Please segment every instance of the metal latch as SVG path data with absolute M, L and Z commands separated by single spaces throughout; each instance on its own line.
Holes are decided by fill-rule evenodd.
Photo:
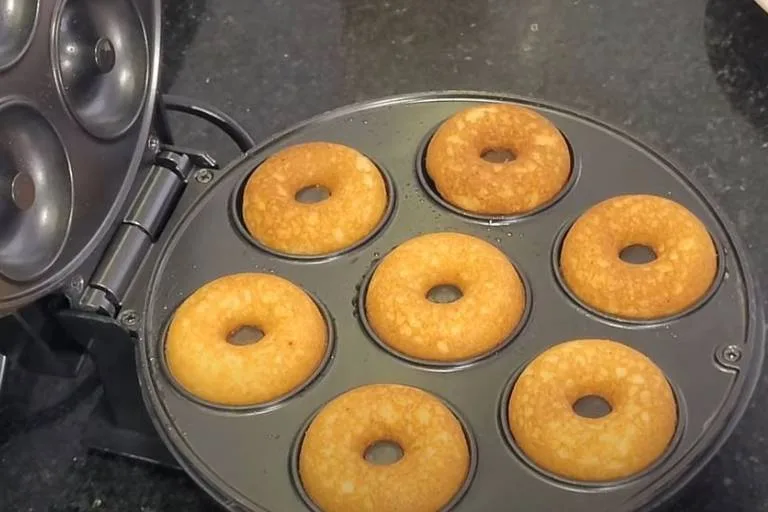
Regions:
M 105 313 L 114 317 L 119 311 L 126 291 L 151 245 L 157 240 L 179 200 L 189 176 L 199 163 L 211 168 L 217 168 L 216 163 L 209 155 L 196 152 L 192 154 L 163 150 L 155 156 L 155 163 L 150 169 L 135 199 L 115 233 L 81 298 L 79 306 L 83 309 Z

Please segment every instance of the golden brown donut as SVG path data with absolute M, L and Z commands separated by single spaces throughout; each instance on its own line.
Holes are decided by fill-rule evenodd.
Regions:
M 441 125 L 429 142 L 426 158 L 426 169 L 441 196 L 455 206 L 474 213 L 494 215 L 507 215 L 525 213 L 547 203 L 559 193 L 569 178 L 571 167 L 570 151 L 561 133 L 551 122 L 531 109 L 511 104 L 487 104 L 466 109 L 455 114 Z M 496 163 L 485 160 L 482 156 L 493 150 L 511 152 L 516 158 L 510 162 Z
M 589 306 L 606 313 L 630 319 L 652 319 L 676 314 L 691 306 L 705 294 L 713 282 L 717 268 L 717 257 L 714 244 L 705 226 L 688 210 L 672 200 L 652 195 L 625 195 L 606 200 L 592 207 L 577 220 L 567 233 L 561 250 L 560 263 L 563 278 L 573 293 Z M 619 257 L 621 251 L 632 245 L 648 246 L 656 253 L 656 259 L 646 264 L 627 263 Z
M 194 396 L 217 404 L 237 406 L 260 404 L 281 397 L 305 383 L 317 369 L 323 359 L 328 343 L 327 327 L 323 316 L 315 303 L 301 288 L 282 278 L 269 274 L 245 273 L 225 276 L 205 284 L 184 301 L 174 314 L 168 331 L 165 350 L 168 369 L 179 384 Z M 259 328 L 265 335 L 258 342 L 246 345 L 235 345 L 228 342 L 229 335 L 246 326 Z
M 390 384 L 377 384 L 360 387 L 344 393 L 327 404 L 312 421 L 301 444 L 299 459 L 299 473 L 304 488 L 313 501 L 325 512 L 369 511 L 374 512 L 430 512 L 439 510 L 455 496 L 467 479 L 470 457 L 469 448 L 461 425 L 449 408 L 433 395 L 416 388 Z M 403 457 L 392 464 L 378 465 L 368 462 L 364 457 L 367 449 L 379 441 L 395 442 L 402 449 Z
M 581 481 L 605 481 L 628 477 L 645 469 L 664 453 L 674 434 L 677 422 L 677 408 L 672 390 L 662 371 L 646 356 L 623 344 L 608 340 L 577 340 L 559 344 L 542 353 L 527 366 L 515 383 L 508 406 L 508 416 L 511 432 L 518 446 L 537 465 L 560 476 Z M 588 418 L 578 415 L 572 408 L 578 399 L 591 395 L 601 397 L 611 405 L 612 412 L 600 418 Z
M 366 157 L 354 149 L 339 144 L 313 142 L 288 147 L 273 155 L 257 167 L 246 183 L 242 199 L 243 221 L 252 236 L 266 246 L 275 250 L 296 255 L 321 255 L 349 248 L 369 235 L 382 219 L 387 205 L 387 193 L 385 183 L 378 168 Z M 302 190 L 314 186 L 326 187 L 331 197 L 316 203 L 304 203 L 296 200 L 296 194 Z
M 444 232 L 424 235 L 406 241 L 384 257 L 372 276 L 366 295 L 365 307 L 370 326 L 383 343 L 406 355 L 432 361 L 460 361 L 492 351 L 508 337 L 521 320 L 525 306 L 524 286 L 514 266 L 500 250 L 483 240 L 464 234 Z M 462 297 L 452 303 L 434 303 L 427 298 L 428 291 L 439 285 L 453 285 L 462 292 Z

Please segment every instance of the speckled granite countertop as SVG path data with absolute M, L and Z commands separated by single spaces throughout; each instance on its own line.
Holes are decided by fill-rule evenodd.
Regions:
M 768 250 L 761 235 L 768 222 L 768 17 L 750 0 L 575 0 L 467 1 L 463 2 L 339 0 L 165 0 L 164 89 L 199 98 L 231 111 L 259 140 L 309 116 L 351 102 L 397 93 L 442 89 L 498 90 L 549 100 L 586 112 L 628 131 L 670 157 L 699 180 L 729 215 L 746 241 L 763 290 L 768 284 Z M 11 511 L 90 511 L 214 510 L 214 504 L 184 474 L 130 461 L 86 452 L 80 444 L 81 428 L 98 395 L 97 382 L 86 372 L 76 381 L 33 376 L 13 367 L 0 404 L 0 509 Z M 768 511 L 768 407 L 768 380 L 765 376 L 741 424 L 720 453 L 672 504 L 675 511 Z M 223 162 L 235 154 L 230 145 L 203 125 L 186 123 L 177 130 L 184 144 L 212 150 Z

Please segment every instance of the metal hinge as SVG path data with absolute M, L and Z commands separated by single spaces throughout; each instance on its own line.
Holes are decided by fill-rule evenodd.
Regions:
M 215 161 L 206 154 L 195 152 L 188 153 L 181 148 L 175 148 L 171 151 L 166 147 L 158 153 L 134 201 L 116 231 L 90 281 L 81 297 L 79 305 L 82 309 L 104 313 L 114 317 L 120 312 L 125 292 L 151 246 L 159 237 L 167 221 L 177 204 L 188 180 L 194 169 L 201 164 L 209 168 L 217 168 Z

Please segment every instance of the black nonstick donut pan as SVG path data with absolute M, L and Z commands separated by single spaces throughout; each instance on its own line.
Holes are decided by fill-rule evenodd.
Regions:
M 192 182 L 164 233 L 145 261 L 123 307 L 137 311 L 139 376 L 148 408 L 164 441 L 192 477 L 228 509 L 281 511 L 314 510 L 297 477 L 297 452 L 308 421 L 328 400 L 352 388 L 371 383 L 396 383 L 419 387 L 441 397 L 462 419 L 473 453 L 472 476 L 450 508 L 459 511 L 517 509 L 521 510 L 616 511 L 649 509 L 662 503 L 687 482 L 720 448 L 746 407 L 760 372 L 764 352 L 763 313 L 741 244 L 715 205 L 680 171 L 652 150 L 607 126 L 567 110 L 537 102 L 493 95 L 448 92 L 405 96 L 352 106 L 328 113 L 284 132 L 229 166 L 208 183 Z M 533 357 L 557 343 L 578 338 L 608 338 L 628 344 L 649 356 L 665 371 L 676 394 L 680 419 L 677 433 L 666 454 L 655 465 L 633 478 L 601 484 L 583 484 L 562 479 L 538 468 L 522 454 L 507 431 L 505 412 L 513 380 Z M 273 272 L 305 288 L 325 309 L 335 340 L 323 368 L 303 389 L 264 407 L 227 409 L 191 399 L 171 379 L 164 363 L 164 333 L 174 309 L 202 284 L 221 276 L 239 272 Z M 397 245 L 420 234 L 453 230 L 480 237 L 503 250 L 525 278 L 527 317 L 512 339 L 490 355 L 460 364 L 442 365 L 427 364 L 384 349 L 366 326 L 363 301 L 366 283 L 378 261 Z M 718 248 L 720 270 L 709 295 L 684 314 L 655 322 L 626 322 L 585 308 L 566 291 L 557 271 L 557 255 L 563 234 L 581 213 L 603 199 L 626 193 L 648 193 L 672 198 L 689 208 L 707 225 Z M 324 258 L 298 259 L 270 253 L 256 245 L 242 227 L 237 208 L 245 179 L 266 157 L 287 146 L 310 141 L 345 143 L 370 157 L 389 178 L 391 207 L 386 220 L 370 238 L 351 250 Z M 532 214 L 509 218 L 483 218 L 446 207 L 422 172 L 423 149 L 435 128 L 455 111 L 484 102 L 515 102 L 536 109 L 558 126 L 570 144 L 574 163 L 569 184 L 555 201 Z

